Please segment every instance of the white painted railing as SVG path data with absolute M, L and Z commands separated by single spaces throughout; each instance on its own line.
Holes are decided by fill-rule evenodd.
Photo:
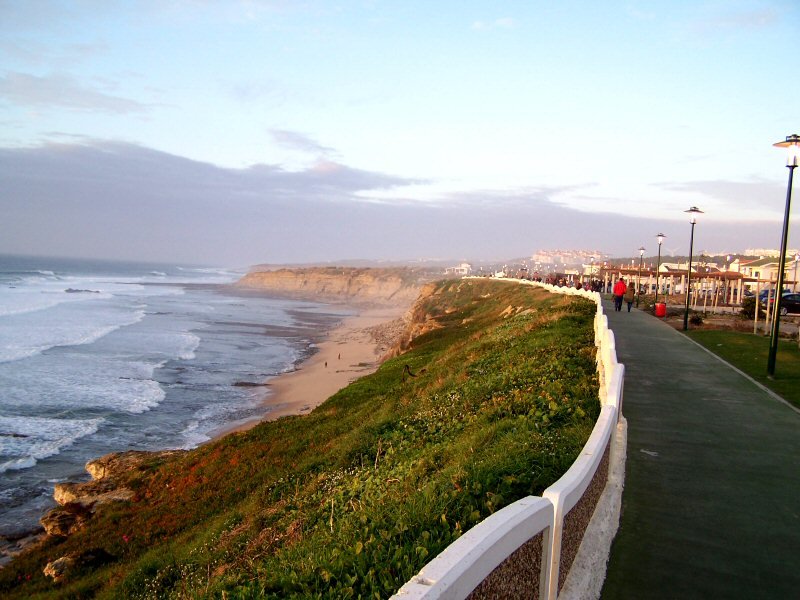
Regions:
M 617 362 L 614 335 L 603 312 L 600 294 L 591 291 L 557 287 L 532 281 L 504 279 L 510 282 L 541 287 L 551 292 L 586 297 L 597 304 L 594 326 L 600 391 L 601 414 L 580 454 L 568 471 L 539 497 L 529 496 L 510 505 L 492 515 L 468 531 L 436 557 L 398 591 L 393 598 L 423 600 L 461 600 L 472 597 L 529 597 L 552 600 L 557 598 L 573 561 L 600 493 L 605 486 L 612 447 L 611 439 L 621 415 L 625 366 Z
M 555 483 L 543 492 L 543 497 L 551 501 L 554 508 L 554 521 L 551 552 L 553 557 L 548 578 L 549 591 L 546 597 L 556 598 L 564 582 L 579 547 L 583 533 L 594 510 L 594 506 L 606 481 L 610 447 L 609 443 L 617 421 L 617 412 L 615 406 L 607 405 L 601 409 L 601 413 L 589 439 L 584 446 L 579 456 L 567 472 Z M 590 495 L 586 495 L 590 486 L 600 486 Z M 585 501 L 589 508 L 581 505 Z
M 538 572 L 530 573 L 532 582 L 538 582 L 539 597 L 546 597 L 547 572 L 550 562 L 548 552 L 551 545 L 550 533 L 553 520 L 553 504 L 544 498 L 531 496 L 520 500 L 495 513 L 468 531 L 430 562 L 410 581 L 404 585 L 395 597 L 406 599 L 465 599 L 504 562 L 527 543 L 541 533 L 542 539 L 537 549 L 542 553 L 534 567 Z M 501 587 L 508 582 L 504 578 L 495 585 Z M 504 594 L 492 594 L 493 597 L 508 597 Z

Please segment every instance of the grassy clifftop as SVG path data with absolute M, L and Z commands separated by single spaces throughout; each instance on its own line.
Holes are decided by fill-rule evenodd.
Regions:
M 418 301 L 413 310 L 418 336 L 405 342 L 408 351 L 385 362 L 377 372 L 350 385 L 307 416 L 284 418 L 168 459 L 156 456 L 128 474 L 127 487 L 135 492 L 134 500 L 101 506 L 85 528 L 66 538 L 52 538 L 0 572 L 0 595 L 10 598 L 121 598 L 388 597 L 442 549 L 487 515 L 528 494 L 539 494 L 570 466 L 589 434 L 599 413 L 592 325 L 595 307 L 591 302 L 505 282 L 470 280 L 439 283 Z M 64 555 L 74 560 L 62 581 L 56 583 L 41 574 L 46 563 Z

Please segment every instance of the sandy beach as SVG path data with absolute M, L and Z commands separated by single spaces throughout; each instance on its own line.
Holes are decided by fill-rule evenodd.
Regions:
M 391 323 L 403 315 L 408 307 L 384 307 L 365 310 L 356 315 L 345 318 L 340 325 L 328 332 L 324 340 L 318 344 L 317 352 L 293 371 L 270 379 L 267 383 L 268 391 L 263 400 L 266 413 L 263 417 L 233 424 L 214 432 L 213 440 L 234 432 L 244 431 L 264 420 L 274 420 L 284 416 L 307 414 L 335 393 L 357 379 L 373 372 L 378 368 L 380 358 L 389 348 L 399 332 Z

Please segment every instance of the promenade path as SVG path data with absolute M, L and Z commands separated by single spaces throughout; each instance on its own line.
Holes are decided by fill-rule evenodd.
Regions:
M 620 527 L 612 547 L 602 599 L 699 598 L 800 598 L 800 414 L 663 322 L 640 311 L 615 312 L 610 302 L 603 305 L 616 339 L 618 360 L 626 365 L 623 412 L 628 422 L 627 464 Z

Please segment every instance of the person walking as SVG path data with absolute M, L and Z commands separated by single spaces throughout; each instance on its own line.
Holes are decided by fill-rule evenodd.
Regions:
M 635 299 L 635 290 L 633 285 L 628 285 L 623 297 L 625 302 L 627 303 L 627 311 L 630 312 L 632 307 L 632 305 Z
M 615 311 L 622 311 L 622 306 L 623 298 L 626 292 L 627 288 L 624 278 L 620 277 L 620 278 L 615 284 L 612 291 L 613 297 L 614 297 Z

